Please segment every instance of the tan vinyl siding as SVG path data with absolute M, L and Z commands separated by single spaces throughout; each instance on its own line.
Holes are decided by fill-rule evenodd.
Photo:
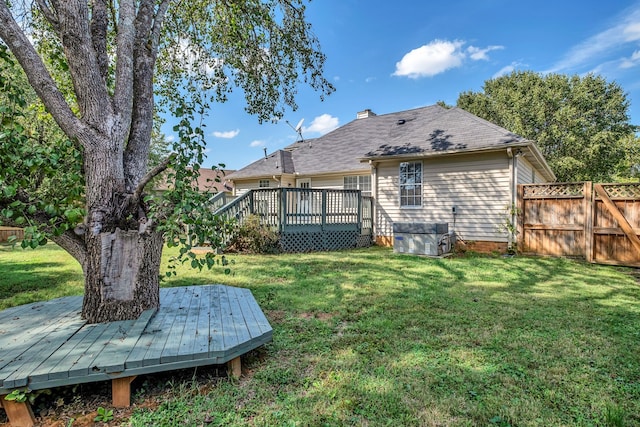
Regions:
M 526 184 L 533 183 L 534 179 L 534 170 L 531 164 L 524 158 L 520 157 L 521 158 L 517 158 L 517 184 Z
M 311 182 L 311 188 L 316 189 L 343 189 L 343 177 L 341 176 L 318 177 L 310 176 Z
M 252 189 L 260 189 L 260 179 L 254 179 L 256 180 L 238 181 L 234 181 L 234 195 L 239 196 L 243 195 L 243 194 Z M 277 188 L 280 186 L 279 182 L 273 179 L 269 179 L 269 188 Z
M 504 220 L 505 214 L 510 198 L 509 160 L 506 153 L 488 153 L 423 160 L 423 205 L 419 208 L 399 208 L 399 162 L 378 165 L 378 180 L 376 226 L 376 234 L 380 236 L 393 236 L 392 226 L 393 222 L 425 222 L 448 223 L 451 231 L 454 226 L 453 205 L 457 211 L 455 229 L 460 238 L 469 241 L 490 241 L 507 242 L 507 235 L 497 230 Z

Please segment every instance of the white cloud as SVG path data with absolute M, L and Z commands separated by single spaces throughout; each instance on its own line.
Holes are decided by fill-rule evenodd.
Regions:
M 426 45 L 424 45 L 405 54 L 401 61 L 396 63 L 396 70 L 393 75 L 400 76 L 406 76 L 410 78 L 416 78 L 435 75 L 443 72 L 451 68 L 459 67 L 462 63 L 465 54 L 459 49 L 465 44 L 461 41 L 451 41 L 436 40 Z
M 512 63 L 506 66 L 505 66 L 495 73 L 492 77 L 493 79 L 509 74 L 514 71 L 519 67 L 523 65 L 523 64 L 516 62 L 512 62 Z
M 459 40 L 450 41 L 436 39 L 428 44 L 424 45 L 405 54 L 401 61 L 396 63 L 396 69 L 393 75 L 398 76 L 405 76 L 411 78 L 430 77 L 444 72 L 450 69 L 460 67 L 466 59 L 476 60 L 489 60 L 487 53 L 494 50 L 503 49 L 503 46 L 490 46 L 486 48 L 481 48 L 473 46 L 463 49 L 466 42 Z
M 640 22 L 633 22 L 624 27 L 623 32 L 625 35 L 625 41 L 630 42 L 636 41 L 640 40 Z
M 640 50 L 636 50 L 629 58 L 623 58 L 620 64 L 620 68 L 626 69 L 634 67 L 640 64 Z
M 365 83 L 370 83 L 376 80 L 376 77 L 368 77 L 365 79 Z
M 339 126 L 339 119 L 330 115 L 326 113 L 316 117 L 311 123 L 310 126 L 302 128 L 303 132 L 308 133 L 315 133 L 324 134 L 329 132 L 335 129 Z
M 604 63 L 612 53 L 627 48 L 629 43 L 637 43 L 640 39 L 640 4 L 634 7 L 626 10 L 620 14 L 618 19 L 607 29 L 588 38 L 574 47 L 558 62 L 547 72 L 560 72 L 569 71 L 583 67 L 593 67 L 593 64 Z
M 166 141 L 170 143 L 174 142 L 176 139 L 175 135 L 171 134 L 165 137 Z
M 261 140 L 255 140 L 250 143 L 250 147 L 262 147 L 266 146 L 266 142 Z
M 504 46 L 489 46 L 483 49 L 478 47 L 472 46 L 467 47 L 467 52 L 472 60 L 485 60 L 485 61 L 489 60 L 487 53 L 491 51 L 504 49 Z
M 240 133 L 240 129 L 235 129 L 237 130 L 225 131 L 214 131 L 212 135 L 215 137 L 220 138 L 227 139 L 231 139 L 235 137 Z

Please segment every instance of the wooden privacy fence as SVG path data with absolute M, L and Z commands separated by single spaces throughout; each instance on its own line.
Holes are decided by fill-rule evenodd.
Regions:
M 530 184 L 518 185 L 518 246 L 523 253 L 542 255 L 583 257 L 589 262 L 640 267 L 640 187 L 640 183 L 624 183 L 602 184 L 588 182 L 574 183 Z
M 22 240 L 24 237 L 24 233 L 23 229 L 11 227 L 8 227 L 0 226 L 0 243 L 9 241 L 10 236 L 16 236 L 17 240 Z

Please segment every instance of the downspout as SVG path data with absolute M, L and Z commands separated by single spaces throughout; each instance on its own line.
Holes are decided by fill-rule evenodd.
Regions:
M 517 219 L 514 207 L 516 206 L 517 180 L 517 158 L 510 146 L 507 150 L 507 155 L 509 159 L 509 169 L 510 181 L 509 198 L 510 202 L 507 208 L 507 220 L 511 226 L 507 228 L 508 236 L 508 250 L 512 250 L 515 239 L 513 225 L 515 225 Z

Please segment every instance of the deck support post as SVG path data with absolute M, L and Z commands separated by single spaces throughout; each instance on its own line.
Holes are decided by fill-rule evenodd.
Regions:
M 239 379 L 241 375 L 241 357 L 239 356 L 227 362 L 227 367 L 228 375 L 230 378 Z
M 114 407 L 118 408 L 129 407 L 131 403 L 131 398 L 130 400 L 131 392 L 130 385 L 137 376 L 130 376 L 128 377 L 117 378 L 112 380 L 112 403 Z
M 6 395 L 0 395 L 0 406 L 5 409 L 9 423 L 13 427 L 31 427 L 35 426 L 35 418 L 29 402 L 23 402 L 9 401 L 5 400 Z

